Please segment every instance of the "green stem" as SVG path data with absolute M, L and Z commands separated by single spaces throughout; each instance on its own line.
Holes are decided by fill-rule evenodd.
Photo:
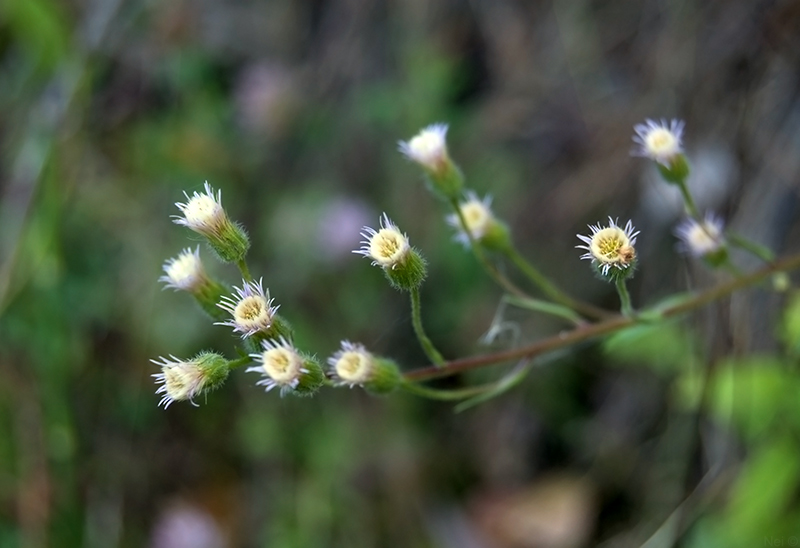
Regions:
M 409 382 L 404 382 L 399 386 L 404 390 L 413 394 L 431 399 L 447 401 L 460 400 L 476 396 L 482 394 L 487 390 L 494 387 L 494 385 L 470 387 L 461 389 L 451 390 L 436 389 Z
M 435 365 L 440 366 L 445 363 L 445 360 L 435 347 L 424 331 L 421 318 L 421 306 L 419 288 L 415 288 L 410 291 L 411 298 L 412 322 L 416 336 L 426 355 Z
M 630 317 L 616 316 L 600 322 L 580 326 L 570 331 L 562 332 L 524 347 L 450 361 L 435 367 L 422 367 L 404 374 L 406 380 L 417 381 L 448 376 L 466 371 L 527 357 L 534 357 L 630 327 L 640 321 L 639 317 Z M 736 291 L 759 283 L 775 273 L 794 270 L 800 268 L 800 254 L 796 254 L 778 260 L 754 272 L 732 279 L 665 308 L 658 313 L 661 319 L 677 316 L 702 307 L 710 303 L 727 296 Z
M 242 260 L 237 261 L 237 266 L 244 280 L 248 283 L 254 281 L 249 271 L 249 269 L 245 260 L 241 259 Z
M 516 307 L 551 315 L 565 319 L 579 326 L 584 320 L 570 308 L 557 304 L 536 299 L 523 298 L 512 295 L 504 295 L 503 301 Z
M 680 179 L 677 183 L 682 195 L 685 207 L 690 216 L 699 222 L 701 221 L 698 209 L 697 208 L 689 190 L 685 179 Z
M 242 356 L 242 357 L 229 361 L 228 365 L 231 370 L 239 368 L 252 362 L 254 360 L 248 356 Z
M 736 234 L 728 233 L 726 235 L 729 241 L 732 245 L 750 253 L 763 261 L 768 263 L 774 260 L 774 253 L 766 247 L 756 243 Z
M 629 292 L 628 292 L 625 279 L 623 278 L 617 278 L 615 285 L 621 301 L 621 314 L 626 317 L 633 317 L 634 313 Z

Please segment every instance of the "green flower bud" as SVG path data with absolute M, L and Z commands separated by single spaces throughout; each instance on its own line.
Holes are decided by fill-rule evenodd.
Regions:
M 229 361 L 218 354 L 210 352 L 202 352 L 195 357 L 188 360 L 181 360 L 173 356 L 169 358 L 160 357 L 161 361 L 153 360 L 150 361 L 162 368 L 162 372 L 152 375 L 161 386 L 157 389 L 156 394 L 163 394 L 159 404 L 167 408 L 173 402 L 186 400 L 193 401 L 196 396 L 206 393 L 217 388 L 223 384 L 229 373 Z
M 276 387 L 280 388 L 281 395 L 289 393 L 299 396 L 312 396 L 322 386 L 325 380 L 324 372 L 315 358 L 301 353 L 288 341 L 284 338 L 262 341 L 262 352 L 250 355 L 262 365 L 247 368 L 247 372 L 259 372 L 264 378 L 255 384 L 265 386 L 267 392 Z
M 362 248 L 353 252 L 362 255 L 373 260 L 373 265 L 382 267 L 387 278 L 396 289 L 409 291 L 418 288 L 424 280 L 427 274 L 426 263 L 418 251 L 411 247 L 407 237 L 384 213 L 381 219 L 381 229 L 377 231 L 369 227 L 364 227 L 362 234 L 365 239 L 362 243 Z
M 363 345 L 346 341 L 342 341 L 340 350 L 327 360 L 330 367 L 330 376 L 337 385 L 361 386 L 369 392 L 380 395 L 389 393 L 398 387 L 402 379 L 400 372 L 396 364 L 390 360 L 373 356 Z

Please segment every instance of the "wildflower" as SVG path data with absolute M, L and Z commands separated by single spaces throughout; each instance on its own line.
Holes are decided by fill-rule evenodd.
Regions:
M 630 219 L 623 229 L 619 227 L 613 219 L 609 216 L 609 226 L 605 227 L 589 225 L 591 232 L 590 236 L 578 235 L 576 236 L 587 245 L 579 245 L 575 247 L 588 251 L 579 258 L 590 260 L 602 276 L 608 279 L 629 276 L 633 271 L 636 261 L 636 253 L 634 247 L 639 231 L 635 231 Z
M 194 193 L 192 197 L 183 192 L 187 199 L 186 203 L 175 203 L 183 216 L 174 216 L 174 223 L 187 227 L 205 237 L 212 248 L 224 262 L 235 262 L 243 259 L 249 247 L 249 241 L 246 234 L 242 228 L 236 224 L 231 222 L 221 203 L 221 191 L 214 192 L 207 181 L 204 186 L 205 194 Z
M 209 352 L 202 352 L 192 359 L 182 360 L 173 356 L 168 359 L 161 356 L 160 361 L 152 360 L 150 361 L 162 368 L 162 372 L 152 375 L 161 386 L 157 389 L 156 394 L 163 394 L 159 404 L 166 408 L 175 401 L 189 400 L 194 404 L 193 400 L 196 396 L 214 389 L 221 385 L 227 377 L 229 370 L 228 361 L 218 354 Z
M 382 267 L 390 282 L 399 289 L 411 289 L 419 286 L 425 278 L 426 272 L 424 259 L 411 246 L 407 237 L 384 213 L 380 220 L 380 230 L 377 231 L 369 227 L 363 227 L 362 235 L 365 239 L 361 248 L 352 252 L 372 259 L 373 265 Z
M 324 375 L 320 366 L 314 359 L 302 354 L 288 341 L 283 337 L 262 342 L 263 352 L 249 355 L 261 363 L 261 365 L 248 368 L 246 372 L 259 372 L 265 377 L 255 384 L 266 387 L 267 392 L 279 386 L 282 395 L 288 392 L 293 392 L 298 395 L 310 395 L 318 389 L 324 381 Z
M 199 255 L 199 246 L 193 251 L 189 248 L 184 249 L 179 255 L 166 261 L 163 268 L 166 274 L 160 277 L 159 281 L 164 282 L 166 287 L 170 287 L 176 290 L 181 290 L 189 292 L 193 292 L 197 291 L 210 282 Z
M 448 224 L 458 230 L 455 239 L 466 247 L 470 245 L 470 234 L 474 241 L 482 244 L 491 249 L 500 249 L 507 248 L 510 244 L 510 239 L 507 227 L 495 218 L 491 210 L 492 197 L 487 195 L 482 201 L 474 192 L 470 191 L 466 194 L 467 200 L 459 204 L 460 211 L 469 234 L 465 231 L 459 215 L 454 213 L 447 216 L 446 220 Z
M 400 373 L 395 363 L 388 360 L 375 357 L 361 344 L 342 341 L 340 350 L 327 359 L 330 366 L 330 375 L 337 384 L 353 386 L 359 385 L 374 393 L 386 393 L 396 388 L 400 380 Z
M 446 142 L 447 125 L 442 123 L 428 125 L 409 141 L 398 141 L 398 147 L 401 153 L 421 166 L 428 176 L 433 188 L 449 199 L 456 199 L 463 185 L 463 178 L 457 166 L 453 163 L 448 154 Z
M 658 123 L 648 118 L 644 124 L 637 124 L 634 128 L 636 134 L 633 139 L 639 146 L 633 150 L 632 154 L 649 158 L 656 161 L 660 173 L 667 182 L 676 183 L 683 183 L 689 174 L 689 165 L 683 153 L 682 138 L 684 122 L 673 118 L 669 123 L 663 119 Z
M 687 219 L 675 229 L 675 234 L 681 241 L 679 248 L 693 256 L 705 258 L 715 266 L 724 261 L 726 257 L 726 244 L 723 232 L 723 221 L 718 217 L 709 211 L 703 220 L 699 222 L 692 218 Z
M 214 325 L 225 325 L 233 328 L 235 332 L 242 332 L 242 338 L 246 338 L 258 333 L 266 333 L 270 331 L 279 306 L 272 306 L 274 299 L 270 298 L 268 290 L 264 292 L 261 279 L 257 282 L 248 282 L 244 281 L 241 289 L 235 287 L 236 293 L 233 297 L 224 296 L 217 306 L 230 313 L 232 318 L 223 322 L 218 322 Z

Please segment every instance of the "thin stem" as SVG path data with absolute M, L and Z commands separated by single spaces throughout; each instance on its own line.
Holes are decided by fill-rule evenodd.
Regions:
M 572 298 L 559 289 L 542 274 L 512 246 L 505 251 L 506 256 L 547 296 L 554 301 L 562 305 L 578 312 L 587 317 L 597 319 L 608 317 L 608 313 L 589 304 L 580 302 Z
M 461 389 L 449 390 L 437 389 L 424 386 L 411 382 L 405 382 L 400 385 L 400 387 L 410 393 L 431 399 L 447 401 L 459 400 L 464 399 L 482 394 L 491 388 L 494 388 L 494 385 L 487 385 L 471 387 Z
M 728 233 L 726 235 L 732 245 L 741 249 L 768 263 L 774 259 L 774 253 L 766 247 L 756 243 L 736 234 Z
M 690 216 L 697 220 L 699 223 L 700 219 L 699 212 L 697 208 L 686 183 L 686 179 L 681 179 L 676 183 L 681 192 L 686 209 Z
M 631 303 L 630 295 L 627 289 L 626 282 L 624 278 L 621 277 L 616 279 L 615 285 L 621 301 L 621 314 L 626 317 L 634 317 L 634 312 Z
M 232 360 L 228 362 L 229 369 L 233 370 L 248 364 L 254 360 L 248 356 L 242 356 L 242 357 Z
M 237 266 L 243 278 L 247 282 L 252 282 L 253 280 L 246 262 L 243 258 L 237 262 Z
M 616 316 L 598 323 L 580 326 L 570 331 L 566 331 L 524 347 L 478 356 L 454 360 L 435 367 L 424 367 L 405 373 L 405 380 L 417 381 L 448 376 L 466 371 L 526 357 L 533 357 L 620 330 L 635 324 L 639 319 Z M 741 289 L 758 283 L 775 273 L 794 270 L 800 268 L 800 253 L 779 260 L 749 274 L 722 283 L 681 302 L 663 309 L 659 315 L 662 319 L 682 314 L 699 308 Z
M 438 366 L 443 365 L 446 361 L 433 344 L 424 331 L 421 318 L 421 305 L 419 291 L 417 287 L 410 291 L 411 296 L 412 322 L 416 336 L 426 355 L 432 362 Z

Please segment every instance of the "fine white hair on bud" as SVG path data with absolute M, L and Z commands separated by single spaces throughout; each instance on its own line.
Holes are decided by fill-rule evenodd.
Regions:
M 577 245 L 576 248 L 587 250 L 580 258 L 590 260 L 603 276 L 608 276 L 612 267 L 623 272 L 635 265 L 636 258 L 635 245 L 637 236 L 640 232 L 635 230 L 630 219 L 622 229 L 615 220 L 609 217 L 609 225 L 605 227 L 599 225 L 589 225 L 591 232 L 590 236 L 580 235 L 576 236 L 587 245 Z
M 467 229 L 473 240 L 480 242 L 490 231 L 497 222 L 492 212 L 491 208 L 492 198 L 488 195 L 481 200 L 473 190 L 466 193 L 466 200 L 461 202 L 459 206 L 462 215 Z M 461 220 L 458 214 L 454 213 L 448 215 L 446 219 L 447 223 L 457 230 L 455 239 L 466 247 L 470 246 L 470 238 L 462 225 Z
M 447 168 L 449 160 L 446 143 L 447 125 L 443 123 L 437 123 L 428 126 L 422 130 L 418 134 L 408 141 L 398 141 L 398 150 L 409 159 L 417 163 L 430 172 L 438 173 Z
M 263 278 L 257 282 L 253 281 L 249 282 L 243 280 L 242 288 L 234 287 L 236 293 L 231 297 L 225 296 L 217 306 L 231 314 L 232 318 L 226 321 L 214 324 L 232 327 L 234 331 L 242 334 L 242 338 L 246 338 L 256 333 L 268 331 L 272 325 L 274 316 L 280 306 L 271 306 L 274 300 L 269 297 L 269 290 L 265 291 L 262 284 Z
M 675 234 L 681 241 L 679 248 L 683 251 L 695 257 L 703 257 L 711 255 L 723 249 L 725 245 L 725 239 L 723 234 L 724 222 L 718 217 L 709 211 L 701 222 L 692 218 L 685 220 L 675 230 Z
M 221 202 L 221 190 L 217 190 L 216 194 L 208 182 L 204 182 L 205 193 L 194 192 L 191 197 L 184 191 L 187 200 L 184 204 L 179 202 L 175 204 L 181 212 L 183 216 L 174 216 L 174 223 L 181 225 L 210 238 L 219 237 L 230 223 Z
M 411 247 L 407 237 L 388 217 L 385 212 L 380 221 L 380 230 L 377 231 L 369 227 L 363 227 L 361 234 L 364 239 L 361 248 L 352 252 L 372 259 L 372 264 L 387 269 L 394 269 L 404 261 L 411 251 Z
M 351 387 L 358 385 L 362 385 L 371 380 L 375 365 L 375 361 L 371 353 L 369 353 L 363 345 L 345 340 L 341 342 L 341 349 L 328 358 L 327 362 L 331 368 L 330 373 L 335 382 L 340 385 L 347 385 Z
M 250 367 L 245 371 L 261 373 L 264 378 L 257 382 L 256 385 L 265 387 L 267 392 L 276 387 L 280 388 L 282 394 L 290 390 L 297 389 L 301 381 L 303 375 L 309 373 L 304 358 L 292 344 L 283 337 L 262 342 L 263 352 L 249 355 L 261 364 L 258 366 Z
M 638 146 L 632 151 L 633 155 L 649 158 L 665 166 L 669 166 L 671 161 L 683 152 L 682 143 L 683 130 L 685 123 L 680 120 L 674 119 L 669 122 L 663 119 L 659 123 L 647 118 L 644 124 L 638 124 L 634 126 L 635 134 L 632 139 Z
M 157 360 L 150 361 L 162 369 L 161 373 L 151 375 L 160 386 L 155 393 L 163 395 L 158 405 L 164 405 L 165 409 L 174 402 L 188 400 L 193 404 L 196 396 L 213 389 L 223 383 L 229 372 L 228 363 L 222 356 L 211 352 L 202 352 L 195 357 L 187 360 L 183 360 L 171 355 L 169 358 L 161 357 Z
M 176 257 L 167 260 L 163 266 L 165 274 L 158 279 L 165 284 L 165 288 L 171 288 L 190 292 L 194 292 L 200 289 L 210 282 L 199 255 L 199 245 L 194 251 L 190 248 L 186 248 Z

